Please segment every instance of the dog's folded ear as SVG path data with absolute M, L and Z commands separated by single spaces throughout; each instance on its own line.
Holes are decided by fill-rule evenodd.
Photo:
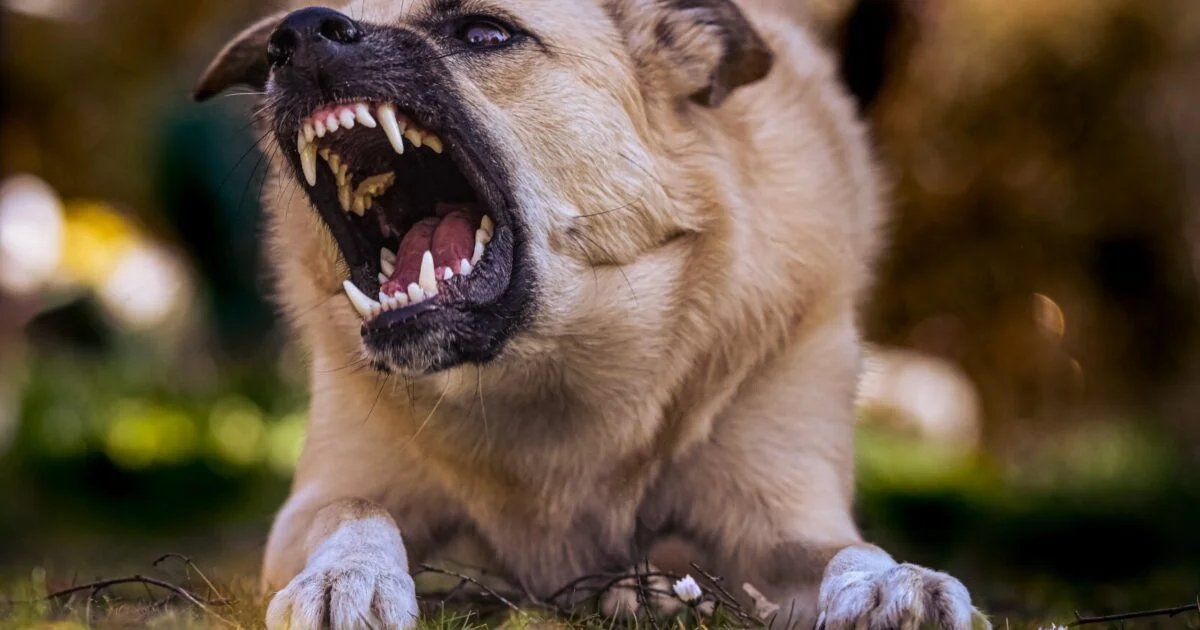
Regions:
M 641 72 L 652 82 L 667 82 L 667 88 L 677 96 L 711 107 L 718 107 L 734 89 L 765 77 L 772 65 L 773 55 L 768 45 L 731 0 L 615 0 L 610 6 L 617 24 L 624 32 L 627 44 Z
M 270 73 L 270 67 L 267 56 L 267 44 L 271 35 L 287 12 L 280 12 L 260 20 L 240 33 L 224 46 L 204 72 L 193 93 L 194 101 L 204 101 L 235 85 L 244 85 L 259 89 L 264 88 Z

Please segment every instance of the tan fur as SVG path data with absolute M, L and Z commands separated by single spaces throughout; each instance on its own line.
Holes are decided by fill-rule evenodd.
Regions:
M 768 78 L 735 90 L 715 109 L 687 102 L 722 52 L 684 20 L 670 28 L 690 53 L 683 63 L 656 38 L 653 15 L 664 3 L 626 0 L 508 0 L 502 5 L 546 40 L 551 54 L 519 54 L 472 66 L 448 62 L 468 106 L 487 119 L 514 173 L 538 282 L 538 315 L 496 361 L 431 375 L 386 376 L 367 368 L 357 317 L 339 287 L 348 274 L 332 240 L 287 173 L 270 202 L 270 237 L 280 299 L 312 357 L 312 399 L 308 438 L 289 498 L 272 530 L 264 564 L 264 588 L 281 589 L 306 566 L 306 538 L 322 539 L 331 527 L 321 508 L 356 496 L 388 511 L 402 531 L 411 563 L 430 558 L 449 535 L 467 535 L 485 543 L 501 569 L 540 594 L 601 567 L 611 551 L 626 549 L 637 521 L 650 529 L 669 525 L 690 541 L 650 558 L 661 566 L 686 570 L 691 559 L 738 585 L 747 581 L 809 623 L 816 617 L 817 589 L 830 557 L 861 540 L 851 516 L 853 482 L 852 405 L 861 352 L 855 310 L 869 279 L 882 221 L 879 182 L 851 102 L 837 84 L 833 64 L 804 28 L 801 2 L 745 0 L 738 5 L 775 54 Z M 362 0 L 342 8 L 358 20 L 401 24 L 428 9 L 428 0 Z

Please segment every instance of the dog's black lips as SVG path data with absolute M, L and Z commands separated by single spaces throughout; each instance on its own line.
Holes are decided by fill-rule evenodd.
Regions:
M 364 38 L 351 49 L 308 55 L 298 51 L 285 71 L 276 67 L 268 90 L 274 134 L 301 184 L 337 243 L 349 269 L 352 282 L 370 296 L 379 289 L 379 252 L 386 240 L 377 211 L 382 211 L 392 226 L 402 232 L 427 213 L 420 186 L 446 185 L 435 193 L 445 201 L 473 200 L 495 223 L 494 236 L 471 276 L 452 278 L 434 299 L 379 315 L 363 324 L 362 335 L 377 364 L 417 371 L 436 371 L 465 362 L 483 362 L 494 358 L 531 315 L 534 281 L 526 257 L 526 237 L 509 180 L 509 170 L 485 128 L 463 103 L 438 52 L 418 35 L 400 28 L 363 24 Z M 407 148 L 403 156 L 394 153 L 381 129 L 355 128 L 336 132 L 317 142 L 347 159 L 356 178 L 394 171 L 398 181 L 375 201 L 376 212 L 368 211 L 363 218 L 343 210 L 338 200 L 335 177 L 322 163 L 318 165 L 316 186 L 308 187 L 304 181 L 297 144 L 302 121 L 314 111 L 332 104 L 361 103 L 393 103 L 400 114 L 443 139 L 444 155 L 438 157 L 428 149 Z M 415 161 L 420 161 L 428 180 L 406 179 Z

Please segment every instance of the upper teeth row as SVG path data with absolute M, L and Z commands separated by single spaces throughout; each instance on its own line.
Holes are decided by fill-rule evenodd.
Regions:
M 339 106 L 328 113 L 322 112 L 302 121 L 297 140 L 297 149 L 300 155 L 303 173 L 309 186 L 316 186 L 316 158 L 318 151 L 315 140 L 340 129 L 351 129 L 357 123 L 369 128 L 375 128 L 380 124 L 393 149 L 399 154 L 403 154 L 405 138 L 415 147 L 426 146 L 438 154 L 443 151 L 443 141 L 436 135 L 419 127 L 397 112 L 395 106 L 389 103 L 379 105 L 376 110 L 378 122 L 364 102 Z
M 435 270 L 432 252 L 424 251 L 418 282 L 410 283 L 407 288 L 389 295 L 381 290 L 377 300 L 370 298 L 349 279 L 344 281 L 343 288 L 355 310 L 365 319 L 373 318 L 383 312 L 420 303 L 437 295 L 438 291 L 437 283 L 439 279 Z M 460 261 L 456 270 L 451 267 L 444 268 L 440 280 L 449 281 L 456 275 L 470 275 L 482 257 L 485 248 L 492 238 L 494 227 L 490 217 L 484 216 L 482 226 L 476 230 L 474 251 L 471 260 L 464 259 Z M 381 287 L 387 283 L 396 263 L 396 254 L 384 247 L 380 253 L 380 265 L 381 271 L 379 279 Z

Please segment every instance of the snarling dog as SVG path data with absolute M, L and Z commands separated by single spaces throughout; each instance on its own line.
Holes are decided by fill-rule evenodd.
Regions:
M 688 0 L 357 0 L 339 10 L 309 7 L 268 17 L 234 39 L 208 68 L 196 94 L 204 99 L 239 83 L 260 90 L 274 176 L 281 185 L 268 194 L 271 257 L 279 299 L 311 356 L 311 416 L 292 494 L 274 522 L 263 565 L 269 627 L 411 627 L 417 610 L 409 568 L 463 538 L 484 549 L 488 567 L 533 597 L 547 598 L 575 577 L 649 562 L 682 573 L 694 562 L 736 585 L 749 584 L 781 606 L 776 625 L 890 628 L 929 622 L 956 629 L 969 627 L 974 610 L 965 587 L 948 575 L 897 561 L 861 539 L 853 520 L 853 399 L 861 356 L 855 313 L 880 241 L 881 193 L 861 124 L 829 58 L 805 28 L 803 2 Z

